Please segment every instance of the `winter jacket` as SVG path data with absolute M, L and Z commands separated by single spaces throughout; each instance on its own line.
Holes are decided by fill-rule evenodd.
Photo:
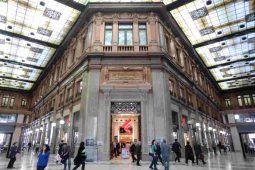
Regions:
M 171 150 L 169 145 L 165 143 L 162 143 L 161 148 L 162 158 L 165 160 L 169 161 L 170 159 L 170 154 Z
M 38 159 L 37 166 L 44 166 L 42 167 L 47 166 L 50 153 L 50 151 L 47 152 L 46 153 L 44 152 L 40 152 L 38 156 Z

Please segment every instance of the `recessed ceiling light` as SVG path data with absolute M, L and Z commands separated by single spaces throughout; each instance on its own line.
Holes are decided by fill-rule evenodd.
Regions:
M 12 29 L 12 26 L 8 25 L 7 27 L 8 29 Z
M 217 33 L 218 35 L 222 34 L 222 31 L 218 31 Z
M 243 28 L 246 26 L 243 24 L 242 24 L 238 27 Z
M 211 5 L 213 3 L 211 2 L 213 1 L 209 0 L 207 2 L 206 0 L 206 5 Z
M 246 37 L 242 37 L 242 40 L 246 40 L 247 38 Z
M 40 5 L 43 6 L 45 6 L 45 2 L 41 1 L 40 0 Z

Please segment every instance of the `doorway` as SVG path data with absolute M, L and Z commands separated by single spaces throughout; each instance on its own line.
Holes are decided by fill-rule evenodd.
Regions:
M 129 149 L 132 143 L 136 141 L 141 141 L 141 109 L 140 102 L 112 102 L 111 105 L 111 116 L 110 143 L 110 158 L 113 159 L 129 159 L 130 157 Z

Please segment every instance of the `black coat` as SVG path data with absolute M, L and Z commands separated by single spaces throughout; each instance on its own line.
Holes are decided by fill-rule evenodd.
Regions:
M 195 155 L 199 155 L 202 154 L 202 149 L 200 144 L 196 144 L 195 143 L 194 148 Z
M 180 150 L 181 146 L 179 142 L 174 142 L 172 146 L 172 150 L 175 152 L 181 151 Z
M 193 151 L 191 146 L 190 145 L 186 145 L 185 148 L 185 156 L 188 157 L 194 157 Z
M 130 146 L 130 153 L 135 153 L 136 149 L 136 147 L 134 143 Z
M 156 152 L 157 155 L 161 155 L 161 148 L 159 144 L 157 144 L 156 147 L 157 147 Z
M 137 144 L 135 147 L 135 151 L 137 155 L 141 155 L 142 153 L 142 149 L 140 144 Z

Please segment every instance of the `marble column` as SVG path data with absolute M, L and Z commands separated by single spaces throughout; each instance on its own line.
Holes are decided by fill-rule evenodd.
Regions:
M 163 71 L 159 69 L 153 69 L 152 72 L 152 77 L 153 97 L 153 105 L 154 117 L 154 121 L 151 126 L 154 126 L 155 137 L 156 139 L 163 138 L 167 139 L 168 142 L 173 141 L 172 118 L 171 110 L 171 106 L 170 103 L 171 103 L 169 90 L 168 85 L 168 79 L 167 74 Z

